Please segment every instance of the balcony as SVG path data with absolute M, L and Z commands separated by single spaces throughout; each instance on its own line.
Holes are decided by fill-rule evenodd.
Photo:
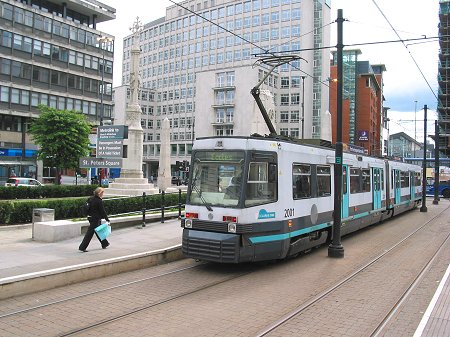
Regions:
M 233 107 L 235 106 L 234 101 L 228 100 L 223 100 L 215 102 L 212 106 L 214 108 L 222 108 Z

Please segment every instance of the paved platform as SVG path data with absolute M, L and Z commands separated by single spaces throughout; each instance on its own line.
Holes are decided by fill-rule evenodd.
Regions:
M 148 223 L 146 227 L 136 226 L 114 230 L 109 239 L 111 245 L 106 249 L 102 249 L 98 240 L 94 237 L 85 254 L 77 250 L 83 236 L 53 243 L 36 242 L 32 240 L 32 224 L 25 225 L 0 227 L 0 299 L 8 298 L 47 289 L 145 267 L 182 258 L 181 249 L 182 228 L 178 219 L 171 219 L 163 223 L 157 222 Z M 438 336 L 450 336 L 450 265 L 436 291 L 413 337 Z
M 57 242 L 49 243 L 32 241 L 32 224 L 24 225 L 0 227 L 0 299 L 50 288 L 110 275 L 121 272 L 128 271 L 182 258 L 181 249 L 182 230 L 179 219 L 171 219 L 164 222 L 157 222 L 147 223 L 145 227 L 139 226 L 118 229 L 113 231 L 109 238 L 110 246 L 103 250 L 95 235 L 91 241 L 86 253 L 77 250 L 83 236 Z
M 421 337 L 450 336 L 450 264 L 441 281 L 440 279 L 439 285 L 426 311 L 423 316 L 421 321 L 413 337 Z

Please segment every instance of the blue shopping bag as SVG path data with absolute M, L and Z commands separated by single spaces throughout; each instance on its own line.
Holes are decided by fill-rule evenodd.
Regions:
M 111 227 L 108 223 L 104 223 L 99 226 L 95 228 L 95 230 L 101 241 L 107 238 L 111 233 Z

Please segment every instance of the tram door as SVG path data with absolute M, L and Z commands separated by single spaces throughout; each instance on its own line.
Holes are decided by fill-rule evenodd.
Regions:
M 410 171 L 409 173 L 410 191 L 410 200 L 415 200 L 415 173 Z
M 381 169 L 379 168 L 372 168 L 372 173 L 373 181 L 372 179 L 373 199 L 373 209 L 376 210 L 381 208 Z
M 394 193 L 394 204 L 399 204 L 401 201 L 401 185 L 400 170 L 393 170 L 394 186 L 393 185 Z
M 349 167 L 346 165 L 342 165 L 343 169 L 342 180 L 343 178 L 342 185 L 342 193 L 341 214 L 341 218 L 347 218 L 349 215 L 349 181 L 348 183 L 349 176 L 348 171 L 349 173 Z

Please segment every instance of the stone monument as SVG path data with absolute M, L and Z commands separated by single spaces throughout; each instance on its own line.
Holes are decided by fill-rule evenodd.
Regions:
M 169 192 L 173 192 L 173 189 L 171 187 L 171 175 L 170 152 L 170 123 L 167 117 L 162 121 L 161 139 L 160 154 L 157 184 L 161 191 Z
M 142 29 L 142 25 L 138 16 L 130 29 L 133 33 L 133 42 L 131 52 L 130 94 L 130 99 L 125 112 L 125 125 L 128 126 L 128 139 L 124 139 L 124 144 L 127 148 L 127 157 L 123 159 L 120 178 L 116 178 L 114 183 L 110 183 L 110 187 L 105 190 L 105 195 L 141 195 L 144 191 L 147 194 L 154 194 L 160 191 L 151 184 L 149 184 L 147 179 L 143 177 L 142 167 L 143 159 L 143 130 L 141 126 L 141 108 L 139 104 L 139 87 L 140 83 L 139 76 L 139 57 L 140 53 L 139 40 L 139 35 Z

